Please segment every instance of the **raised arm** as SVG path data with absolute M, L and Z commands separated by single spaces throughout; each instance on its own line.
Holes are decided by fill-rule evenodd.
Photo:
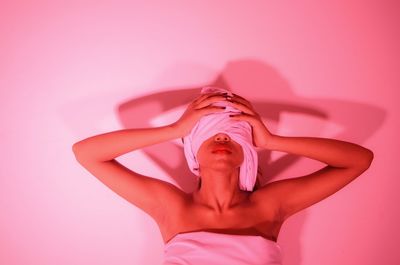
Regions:
M 159 179 L 143 175 L 133 171 L 118 162 L 115 158 L 121 155 L 148 145 L 156 144 L 163 141 L 167 141 L 178 137 L 177 131 L 174 127 L 168 126 L 163 127 L 140 129 L 127 129 L 105 133 L 87 138 L 74 144 L 72 148 L 77 161 L 88 171 L 113 191 L 131 203 L 140 208 L 152 217 L 158 222 L 162 221 L 165 213 L 163 209 L 166 205 L 162 203 L 163 201 L 178 202 L 182 195 L 181 191 L 173 185 Z
M 151 145 L 158 144 L 158 143 L 175 139 L 179 137 L 178 131 L 171 125 L 153 128 L 131 129 L 126 129 L 105 133 L 87 138 L 78 142 L 73 145 L 73 150 L 76 157 L 79 161 L 84 161 L 88 160 L 101 162 L 105 161 L 109 161 L 126 153 Z
M 249 102 L 245 99 L 236 94 L 231 104 L 242 110 L 242 114 L 233 116 L 232 119 L 248 121 L 252 126 L 254 145 L 261 148 L 289 153 L 294 155 L 303 156 L 323 162 L 327 165 L 321 169 L 308 175 L 273 182 L 268 184 L 256 191 L 258 197 L 261 201 L 265 198 L 274 199 L 282 221 L 295 213 L 312 205 L 333 194 L 345 186 L 368 169 L 373 159 L 373 151 L 353 143 L 332 139 L 312 137 L 289 137 L 273 135 L 263 123 L 260 117 Z M 265 205 L 266 208 L 271 207 L 271 205 Z
M 373 159 L 373 152 L 368 149 L 353 143 L 332 139 L 309 137 L 288 137 L 273 135 L 265 147 L 270 150 L 280 151 L 302 156 L 321 161 L 327 165 L 321 169 L 308 175 L 277 181 L 266 185 L 264 190 L 265 194 L 275 197 L 280 209 L 282 219 L 284 220 L 295 213 L 312 205 L 335 193 L 359 176 L 368 169 Z
M 289 137 L 273 135 L 263 148 L 271 150 L 279 151 L 307 157 L 313 159 L 318 160 L 331 166 L 339 168 L 360 167 L 369 167 L 373 157 L 373 151 L 356 144 L 344 141 L 329 138 L 307 137 Z
M 112 190 L 125 199 L 143 210 L 150 215 L 157 221 L 163 220 L 166 215 L 168 210 L 177 207 L 169 207 L 171 204 L 183 202 L 183 192 L 172 184 L 155 178 L 146 176 L 133 171 L 120 164 L 115 158 L 124 154 L 147 146 L 182 137 L 188 133 L 201 116 L 212 112 L 221 111 L 221 108 L 208 106 L 213 102 L 220 99 L 220 97 L 213 97 L 211 98 L 201 97 L 191 104 L 179 120 L 171 125 L 153 128 L 129 129 L 120 130 L 101 134 L 87 138 L 76 143 L 72 147 L 73 152 L 78 162 L 92 174 Z

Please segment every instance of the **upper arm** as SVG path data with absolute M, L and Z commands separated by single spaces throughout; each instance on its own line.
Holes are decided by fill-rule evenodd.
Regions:
M 182 198 L 183 192 L 173 185 L 167 182 L 140 174 L 131 170 L 124 166 L 114 159 L 109 161 L 90 161 L 77 158 L 78 162 L 84 167 L 93 175 L 113 191 L 128 201 L 141 209 L 158 221 L 164 217 L 165 212 L 172 203 L 178 203 Z
M 281 220 L 284 220 L 295 213 L 312 205 L 335 193 L 355 179 L 355 178 L 363 173 L 370 165 L 348 168 L 340 168 L 327 165 L 319 170 L 308 175 L 294 178 L 277 181 L 268 184 L 262 188 L 265 196 L 272 196 L 276 202 L 277 206 L 279 209 Z

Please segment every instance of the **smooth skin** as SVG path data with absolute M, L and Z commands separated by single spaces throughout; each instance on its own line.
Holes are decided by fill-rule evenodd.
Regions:
M 151 216 L 159 226 L 164 242 L 168 242 L 175 234 L 191 231 L 211 231 L 224 233 L 261 235 L 268 239 L 276 241 L 283 222 L 292 215 L 324 199 L 340 190 L 368 169 L 373 159 L 373 151 L 353 143 L 332 139 L 312 137 L 288 137 L 271 134 L 249 101 L 235 94 L 232 98 L 216 93 L 199 96 L 189 104 L 185 112 L 175 123 L 163 127 L 119 130 L 90 137 L 74 144 L 72 148 L 78 162 L 92 174 L 112 190 Z M 221 100 L 225 100 L 243 112 L 231 119 L 247 121 L 252 126 L 254 146 L 274 151 L 279 151 L 306 157 L 320 161 L 326 165 L 313 173 L 293 178 L 271 182 L 253 192 L 241 191 L 238 186 L 239 166 L 243 158 L 241 147 L 226 134 L 220 133 L 206 140 L 200 148 L 198 154 L 202 184 L 200 189 L 190 194 L 184 192 L 176 186 L 153 177 L 142 175 L 127 168 L 114 159 L 129 152 L 148 146 L 186 136 L 203 115 L 223 111 L 223 108 L 210 105 Z M 231 152 L 214 152 L 216 147 L 228 147 Z

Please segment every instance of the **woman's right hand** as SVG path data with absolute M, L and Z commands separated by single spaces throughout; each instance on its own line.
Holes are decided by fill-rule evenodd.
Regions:
M 216 102 L 228 100 L 227 99 L 222 92 L 210 93 L 202 95 L 197 98 L 190 103 L 185 111 L 181 117 L 174 123 L 171 126 L 175 128 L 178 132 L 180 139 L 188 134 L 189 134 L 192 129 L 202 116 L 212 113 L 219 112 L 223 112 L 225 109 L 225 107 L 215 106 L 210 105 Z

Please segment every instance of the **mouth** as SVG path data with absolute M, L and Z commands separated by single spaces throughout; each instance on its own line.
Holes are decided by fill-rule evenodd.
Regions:
M 214 154 L 231 154 L 231 152 L 227 150 L 217 150 L 212 152 Z
M 213 150 L 212 153 L 227 153 L 231 154 L 232 153 L 229 149 L 223 148 L 217 148 Z

